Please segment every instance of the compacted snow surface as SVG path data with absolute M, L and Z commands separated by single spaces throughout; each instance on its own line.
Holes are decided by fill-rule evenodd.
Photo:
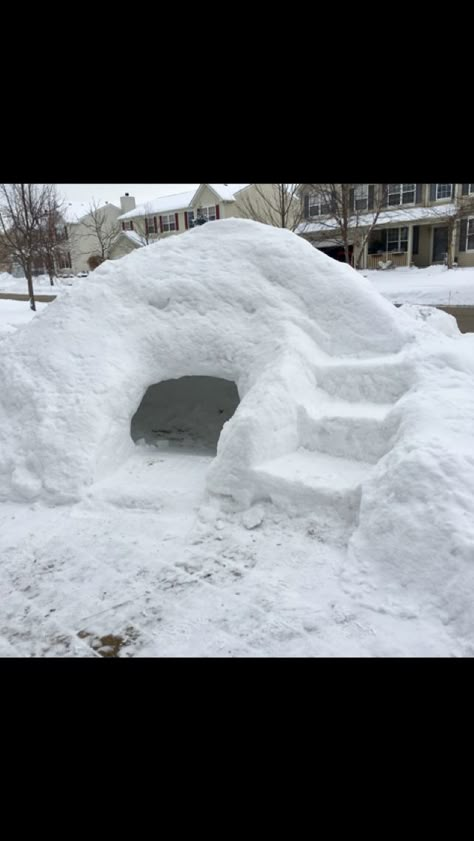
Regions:
M 102 266 L 13 333 L 0 333 L 0 654 L 11 656 L 464 656 L 474 652 L 474 575 L 474 342 L 444 313 L 410 305 L 397 310 L 352 269 L 331 260 L 292 234 L 240 219 L 212 223 Z

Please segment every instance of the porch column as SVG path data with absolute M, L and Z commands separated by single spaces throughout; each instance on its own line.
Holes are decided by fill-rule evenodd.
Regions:
M 361 261 L 363 270 L 368 268 L 368 249 L 369 245 L 368 244 L 368 239 L 365 243 L 363 251 L 362 261 Z
M 411 266 L 413 253 L 413 225 L 408 225 L 408 238 L 407 261 L 407 265 L 408 269 Z

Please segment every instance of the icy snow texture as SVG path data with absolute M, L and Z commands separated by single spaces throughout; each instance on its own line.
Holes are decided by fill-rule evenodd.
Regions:
M 113 472 L 134 449 L 130 424 L 149 385 L 186 377 L 216 377 L 236 383 L 241 404 L 224 425 L 207 479 L 208 490 L 244 510 L 267 500 L 293 513 L 311 512 L 349 539 L 349 555 L 364 573 L 390 568 L 401 583 L 418 587 L 423 599 L 442 601 L 446 621 L 469 627 L 474 580 L 474 343 L 471 336 L 461 336 L 451 317 L 414 308 L 397 310 L 352 269 L 331 259 L 294 234 L 243 219 L 214 222 L 103 265 L 80 286 L 67 290 L 25 329 L 3 340 L 0 379 L 0 498 L 65 502 L 79 498 L 90 485 Z

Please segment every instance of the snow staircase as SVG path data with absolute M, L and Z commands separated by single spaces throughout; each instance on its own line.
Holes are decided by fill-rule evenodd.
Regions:
M 357 523 L 362 484 L 370 474 L 374 466 L 389 450 L 397 427 L 390 413 L 395 403 L 412 385 L 411 370 L 397 356 L 374 358 L 367 360 L 338 360 L 317 368 L 316 375 L 318 386 L 315 394 L 300 404 L 298 420 L 300 448 L 295 451 L 257 465 L 253 471 L 258 497 L 268 499 L 291 512 L 322 514 L 327 519 L 336 516 L 348 527 Z

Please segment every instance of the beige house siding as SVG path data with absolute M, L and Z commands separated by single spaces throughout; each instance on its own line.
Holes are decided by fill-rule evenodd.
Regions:
M 87 261 L 90 256 L 100 254 L 100 244 L 95 234 L 88 229 L 87 225 L 91 220 L 90 216 L 84 218 L 77 223 L 68 225 L 68 250 L 71 256 L 72 270 L 73 274 L 90 271 L 89 265 Z M 117 220 L 122 211 L 113 205 L 106 205 L 99 210 L 105 214 L 107 226 L 116 226 L 118 231 L 120 226 Z
M 256 219 L 266 224 L 272 224 L 272 221 L 268 205 L 271 204 L 275 205 L 275 197 L 274 186 L 271 184 L 258 184 L 258 191 L 256 185 L 252 184 L 235 195 L 235 210 L 233 215 L 245 218 L 255 218 L 250 211 L 250 206 L 256 210 Z M 301 212 L 299 202 L 295 201 L 289 221 L 288 227 L 294 227 L 297 223 Z
M 110 254 L 110 259 L 112 260 L 119 259 L 123 257 L 136 250 L 137 246 L 133 244 L 131 240 L 128 239 L 124 236 L 119 236 L 119 237 L 112 247 Z

